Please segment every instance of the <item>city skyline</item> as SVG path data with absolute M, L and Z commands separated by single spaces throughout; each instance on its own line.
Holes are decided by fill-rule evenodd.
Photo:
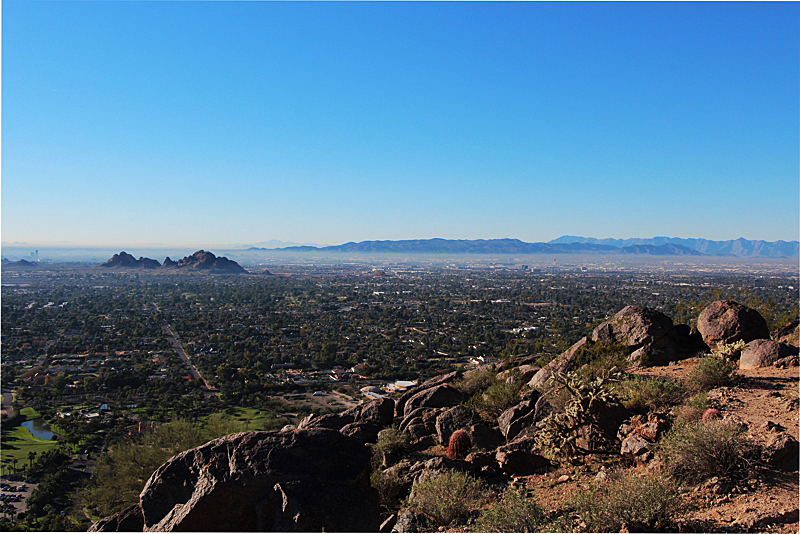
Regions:
M 515 3 L 29 2 L 5 0 L 3 14 L 2 242 L 37 245 L 114 246 L 160 245 L 187 247 L 262 243 L 274 239 L 296 243 L 337 244 L 370 240 L 515 238 L 528 242 L 545 242 L 566 234 L 593 237 L 700 237 L 713 240 L 797 240 L 800 232 L 799 138 L 800 122 L 800 37 L 796 23 L 800 7 L 792 3 Z

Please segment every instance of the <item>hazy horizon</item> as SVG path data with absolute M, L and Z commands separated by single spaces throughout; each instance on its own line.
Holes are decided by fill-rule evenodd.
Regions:
M 218 248 L 275 241 L 331 245 L 370 240 L 514 238 L 543 243 L 564 235 L 606 238 L 669 236 L 776 241 L 796 241 L 800 233 L 800 40 L 797 3 L 281 2 L 4 1 L 3 5 L 2 246 Z

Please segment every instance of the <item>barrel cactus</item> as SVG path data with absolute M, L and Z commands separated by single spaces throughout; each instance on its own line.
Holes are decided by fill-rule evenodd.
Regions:
M 461 429 L 456 431 L 450 436 L 447 451 L 447 457 L 451 459 L 463 459 L 468 454 L 471 447 L 471 441 L 468 431 Z

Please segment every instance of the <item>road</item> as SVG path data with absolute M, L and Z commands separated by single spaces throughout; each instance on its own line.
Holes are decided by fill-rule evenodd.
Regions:
M 219 393 L 217 389 L 211 387 L 205 378 L 203 377 L 192 363 L 188 355 L 181 344 L 178 338 L 168 323 L 165 322 L 162 326 L 162 328 L 166 335 L 168 340 L 171 344 L 175 353 L 179 356 L 186 366 L 189 371 L 190 375 L 194 380 L 200 380 L 203 384 L 203 389 L 205 393 L 215 394 Z

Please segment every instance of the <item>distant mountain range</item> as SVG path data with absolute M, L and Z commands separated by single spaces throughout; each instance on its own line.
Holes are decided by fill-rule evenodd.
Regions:
M 449 239 L 391 240 L 351 242 L 340 245 L 319 247 L 307 246 L 286 247 L 272 250 L 300 252 L 369 253 L 449 254 L 527 254 L 576 253 L 641 254 L 665 256 L 686 255 L 698 256 L 704 255 L 748 257 L 794 257 L 798 255 L 798 241 L 780 242 L 750 241 L 742 238 L 725 242 L 702 239 L 689 239 L 658 237 L 649 239 L 600 239 L 570 236 L 564 236 L 547 243 L 542 242 L 530 243 L 508 238 L 504 239 L 454 240 Z M 249 250 L 264 250 L 252 246 Z
M 698 252 L 705 255 L 745 257 L 797 257 L 800 246 L 798 241 L 780 241 L 770 242 L 759 240 L 749 240 L 742 238 L 724 241 L 716 241 L 699 238 L 674 238 L 666 237 L 619 239 L 610 238 L 602 239 L 573 236 L 563 236 L 548 242 L 552 244 L 571 244 L 608 245 L 620 248 L 645 245 L 650 246 L 678 245 Z
M 237 274 L 248 273 L 238 263 L 225 257 L 218 257 L 210 252 L 201 250 L 176 262 L 167 257 L 164 261 L 163 265 L 156 260 L 142 257 L 137 260 L 134 256 L 123 251 L 118 254 L 114 254 L 109 260 L 103 263 L 100 267 L 111 268 L 142 268 L 147 269 L 166 268 L 200 270 L 222 273 Z

